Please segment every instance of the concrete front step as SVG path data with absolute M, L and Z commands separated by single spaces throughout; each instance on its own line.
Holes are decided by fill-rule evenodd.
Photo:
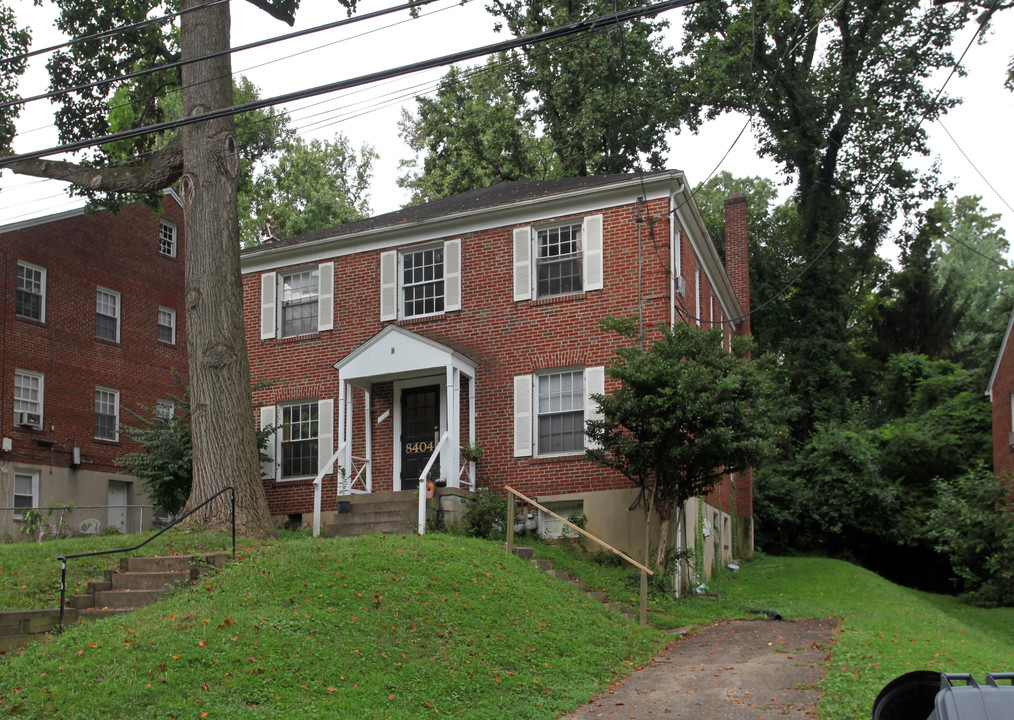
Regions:
M 418 498 L 414 492 L 399 492 L 371 495 L 357 495 L 349 497 L 349 512 L 334 515 L 335 522 L 325 525 L 325 537 L 344 537 L 375 533 L 390 534 L 409 534 L 416 531 L 418 512 Z
M 110 571 L 107 576 L 111 584 L 110 591 L 129 590 L 133 591 L 146 590 L 161 590 L 197 579 L 196 574 L 189 570 L 181 571 L 147 572 L 138 572 Z

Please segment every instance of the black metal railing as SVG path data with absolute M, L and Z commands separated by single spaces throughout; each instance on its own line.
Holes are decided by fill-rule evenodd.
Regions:
M 61 575 L 60 598 L 59 630 L 62 634 L 65 606 L 67 561 L 71 559 L 129 552 L 139 549 L 170 529 L 226 492 L 231 492 L 231 518 L 232 554 L 234 558 L 236 553 L 235 504 L 235 488 L 230 485 L 211 496 L 142 542 L 132 547 L 105 550 L 59 556 L 55 559 L 61 561 L 62 566 Z

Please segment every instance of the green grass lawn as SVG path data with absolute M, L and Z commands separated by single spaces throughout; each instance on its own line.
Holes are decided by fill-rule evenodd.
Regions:
M 243 546 L 239 562 L 143 611 L 72 627 L 62 636 L 0 658 L 0 715 L 29 718 L 318 718 L 411 718 L 449 713 L 480 720 L 494 717 L 551 718 L 572 710 L 645 662 L 671 638 L 659 629 L 745 616 L 750 608 L 776 609 L 788 618 L 833 617 L 841 623 L 822 687 L 820 718 L 868 718 L 874 697 L 887 682 L 906 671 L 923 668 L 975 674 L 1014 670 L 1014 609 L 984 610 L 961 605 L 952 598 L 903 589 L 845 562 L 814 558 L 760 557 L 710 584 L 721 600 L 651 598 L 652 628 L 636 627 L 490 543 L 440 535 L 323 540 L 292 536 L 265 547 Z M 617 566 L 596 562 L 567 548 L 539 546 L 536 551 L 634 609 L 637 604 L 637 576 Z M 51 543 L 40 546 L 0 546 L 0 603 L 25 603 L 31 576 L 51 583 L 51 573 L 30 570 L 28 555 L 76 551 Z M 183 534 L 167 540 L 169 553 L 210 548 L 222 539 Z

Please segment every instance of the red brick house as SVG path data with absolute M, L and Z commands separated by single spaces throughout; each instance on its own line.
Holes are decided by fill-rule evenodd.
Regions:
M 615 336 L 599 330 L 600 318 L 639 315 L 647 328 L 680 322 L 722 325 L 729 336 L 748 332 L 749 297 L 745 199 L 728 203 L 728 273 L 708 235 L 682 171 L 507 183 L 247 250 L 242 255 L 248 345 L 261 426 L 277 425 L 266 489 L 273 515 L 308 524 L 314 505 L 314 479 L 321 469 L 323 522 L 342 523 L 338 502 L 414 490 L 435 448 L 434 472 L 450 489 L 502 491 L 507 484 L 560 512 L 584 511 L 589 531 L 625 550 L 639 550 L 643 535 L 641 510 L 629 510 L 637 495 L 627 480 L 584 460 L 584 422 L 597 411 L 587 396 L 613 387 L 605 371 L 614 352 Z M 733 513 L 740 517 L 741 553 L 752 549 L 750 477 L 728 479 L 703 510 L 712 548 L 731 558 Z M 473 462 L 465 450 L 472 443 L 482 444 L 482 460 Z M 535 518 L 545 531 L 555 530 L 549 516 Z M 328 464 L 337 451 L 337 471 Z M 699 515 L 691 508 L 690 526 Z
M 160 216 L 143 206 L 127 206 L 118 216 L 104 211 L 89 215 L 77 210 L 0 227 L 2 365 L 0 472 L 0 532 L 18 538 L 25 510 L 73 502 L 76 509 L 63 520 L 73 530 L 98 531 L 110 525 L 132 533 L 151 524 L 151 509 L 135 478 L 124 474 L 112 461 L 131 449 L 119 431 L 127 410 L 154 406 L 179 392 L 170 369 L 175 367 L 186 379 L 187 363 L 184 293 L 184 255 L 183 210 L 176 195 L 164 195 Z
M 1011 334 L 1014 327 L 1014 312 L 1012 312 L 990 379 L 986 392 L 990 399 L 992 407 L 994 473 L 999 476 L 1014 476 L 1014 339 Z

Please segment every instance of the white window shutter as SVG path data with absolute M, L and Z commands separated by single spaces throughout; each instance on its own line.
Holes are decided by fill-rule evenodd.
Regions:
M 514 263 L 513 290 L 515 301 L 531 299 L 532 295 L 532 250 L 531 227 L 516 228 L 513 232 L 513 259 Z
M 380 293 L 381 321 L 395 320 L 397 316 L 397 251 L 389 251 L 381 254 L 380 259 L 380 269 L 381 281 Z
M 326 467 L 326 472 L 331 474 L 334 470 L 333 463 L 329 462 L 334 452 L 334 399 L 323 399 L 318 402 L 318 472 Z
M 514 457 L 532 456 L 533 420 L 533 379 L 531 375 L 514 376 Z
M 597 402 L 592 399 L 592 394 L 605 394 L 605 368 L 602 366 L 586 367 L 584 375 L 586 395 L 585 410 L 585 422 L 603 419 Z M 594 443 L 585 435 L 585 448 L 599 448 L 599 443 Z
M 603 286 L 603 215 L 593 215 L 585 218 L 583 225 L 583 251 L 584 267 L 583 290 L 601 290 Z
M 461 257 L 461 242 L 458 238 L 444 242 L 444 280 L 445 298 L 444 307 L 445 311 L 455 311 L 461 309 L 461 280 L 462 276 Z
M 321 263 L 318 268 L 318 331 L 329 330 L 333 329 L 334 313 L 334 291 L 335 283 L 333 262 Z
M 276 450 L 277 430 L 269 436 L 264 452 L 269 458 L 261 464 L 263 476 L 273 480 L 277 479 Z M 260 421 L 259 428 L 263 429 L 271 425 L 275 425 L 277 416 L 276 408 L 273 404 L 269 406 L 264 406 L 260 408 Z
M 261 274 L 261 328 L 260 335 L 261 339 L 267 339 L 274 338 L 276 334 L 276 310 L 277 280 L 276 273 L 271 272 Z

